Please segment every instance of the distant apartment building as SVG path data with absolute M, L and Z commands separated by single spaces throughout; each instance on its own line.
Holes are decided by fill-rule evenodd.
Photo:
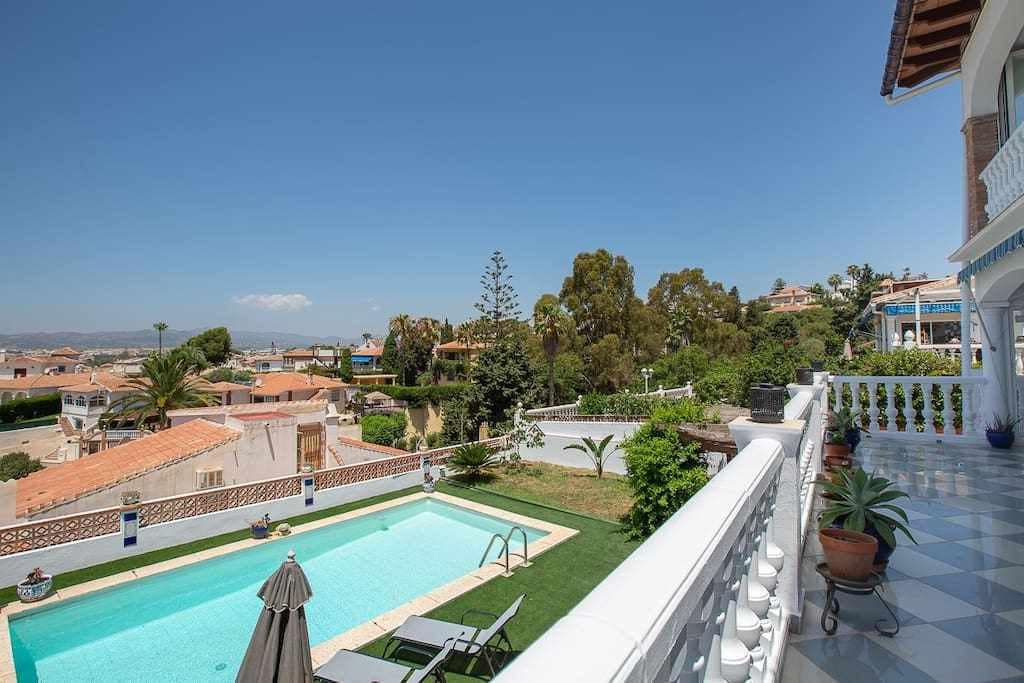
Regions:
M 307 373 L 282 371 L 257 375 L 252 386 L 251 395 L 253 403 L 270 403 L 314 399 L 325 400 L 335 405 L 338 410 L 343 410 L 347 401 L 345 389 L 348 385 L 340 380 Z
M 340 348 L 325 346 L 314 346 L 308 349 L 295 349 L 286 351 L 282 354 L 283 360 L 283 371 L 301 371 L 310 366 L 332 369 L 337 369 L 340 358 Z
M 76 358 L 49 355 L 41 356 L 22 355 L 0 361 L 0 379 L 12 379 L 50 374 L 61 374 L 78 372 L 87 367 Z
M 246 356 L 242 361 L 242 366 L 257 373 L 279 372 L 284 370 L 284 355 L 271 353 L 272 354 L 257 354 Z

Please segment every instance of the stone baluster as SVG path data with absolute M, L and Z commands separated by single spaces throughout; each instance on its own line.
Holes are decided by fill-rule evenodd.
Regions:
M 887 380 L 884 384 L 886 392 L 886 430 L 890 432 L 897 432 L 897 411 L 895 401 L 895 393 L 896 383 Z
M 878 430 L 878 424 L 880 412 L 877 399 L 877 391 L 878 383 L 875 381 L 867 381 L 867 385 L 869 404 L 868 410 L 869 424 L 868 428 L 870 432 L 874 432 Z
M 843 383 L 837 379 L 833 379 L 833 389 L 834 393 L 832 409 L 834 411 L 838 411 L 842 406 L 842 393 Z
M 755 612 L 749 607 L 748 582 L 748 577 L 745 575 L 741 577 L 738 595 L 736 618 L 737 622 L 737 634 L 740 640 L 750 649 L 754 649 L 760 641 L 761 632 L 761 620 Z
M 782 570 L 784 563 L 784 553 L 780 547 L 775 543 L 775 533 L 774 516 L 771 516 L 767 519 L 765 533 L 766 533 L 765 552 L 765 558 L 771 567 L 773 567 L 777 573 Z M 774 504 L 771 511 L 774 512 Z
M 707 658 L 701 657 L 694 663 L 693 670 L 697 673 L 706 668 L 705 675 L 703 679 L 703 683 L 728 683 L 722 675 L 721 650 L 721 637 L 716 633 L 712 638 L 711 648 Z
M 721 641 L 720 656 L 721 676 L 730 683 L 744 683 L 748 677 L 751 661 L 751 654 L 745 644 L 738 638 L 737 629 L 737 617 L 736 612 L 737 606 L 735 600 L 730 600 L 727 607 Z
M 759 560 L 756 550 L 751 556 L 750 565 L 747 577 L 748 579 L 748 605 L 760 618 L 764 618 L 767 614 L 770 604 L 770 594 L 768 590 L 760 581 Z
M 960 384 L 961 390 L 961 401 L 962 433 L 965 435 L 975 433 L 976 429 L 975 424 L 975 414 L 974 407 L 975 405 L 974 384 L 964 382 Z
M 921 388 L 923 400 L 923 405 L 922 412 L 924 433 L 929 434 L 935 433 L 934 422 L 934 412 L 932 400 L 934 383 L 930 382 L 921 382 Z
M 955 435 L 955 413 L 952 398 L 952 385 L 947 383 L 940 385 L 941 389 L 943 407 L 942 411 L 943 425 L 943 430 L 945 435 Z
M 851 410 L 853 414 L 860 412 L 860 394 L 861 384 L 859 381 L 855 381 L 850 384 L 851 392 Z
M 915 431 L 916 413 L 913 407 L 913 382 L 907 381 L 901 382 L 904 392 L 904 414 L 906 421 L 905 432 L 910 433 Z

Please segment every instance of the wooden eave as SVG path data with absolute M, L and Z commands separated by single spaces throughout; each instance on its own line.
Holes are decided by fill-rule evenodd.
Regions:
M 914 87 L 936 76 L 959 68 L 962 54 L 982 5 L 982 0 L 897 0 L 881 91 L 882 96 L 889 95 L 898 87 Z

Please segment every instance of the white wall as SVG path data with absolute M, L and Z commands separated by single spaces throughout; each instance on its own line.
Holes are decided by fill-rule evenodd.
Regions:
M 137 545 L 124 549 L 121 533 L 26 552 L 0 558 L 0 585 L 14 585 L 37 566 L 54 575 L 122 558 L 249 527 L 248 523 L 269 513 L 273 524 L 282 519 L 414 486 L 422 482 L 422 472 L 417 469 L 412 472 L 319 491 L 314 494 L 314 505 L 306 506 L 302 495 L 267 502 L 146 527 L 139 529 Z
M 524 460 L 544 462 L 565 466 L 592 469 L 593 465 L 586 455 L 576 450 L 563 450 L 567 444 L 581 443 L 582 437 L 588 436 L 598 442 L 609 434 L 616 435 L 608 446 L 609 450 L 620 444 L 625 437 L 632 434 L 642 425 L 638 422 L 629 423 L 615 422 L 578 422 L 536 421 L 537 425 L 545 435 L 543 447 L 537 448 L 522 448 L 520 453 Z M 620 448 L 610 455 L 605 465 L 605 470 L 626 475 L 626 468 L 623 458 L 623 453 Z

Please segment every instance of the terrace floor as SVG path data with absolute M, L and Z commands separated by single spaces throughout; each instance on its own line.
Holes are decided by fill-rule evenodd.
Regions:
M 870 438 L 859 446 L 856 456 L 861 467 L 892 479 L 912 497 L 905 505 L 918 546 L 907 541 L 893 554 L 882 593 L 900 617 L 902 630 L 893 638 L 881 636 L 874 631 L 874 622 L 888 615 L 874 596 L 860 597 L 840 594 L 840 628 L 834 636 L 826 636 L 819 625 L 826 587 L 813 568 L 823 557 L 816 536 L 810 536 L 802 574 L 807 591 L 802 634 L 791 637 L 782 680 L 850 683 L 864 681 L 947 681 L 961 683 L 988 681 L 1024 681 L 1024 450 L 998 451 L 984 447 L 906 444 Z

